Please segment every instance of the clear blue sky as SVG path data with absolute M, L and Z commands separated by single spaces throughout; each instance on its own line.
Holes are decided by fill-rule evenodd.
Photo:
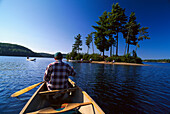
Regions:
M 85 44 L 85 38 L 89 33 L 95 31 L 91 26 L 96 24 L 95 22 L 99 20 L 98 16 L 101 16 L 104 11 L 111 11 L 112 4 L 118 2 L 121 7 L 126 9 L 126 14 L 128 17 L 133 10 L 136 14 L 137 22 L 142 24 L 140 26 L 149 27 L 150 40 L 145 40 L 140 42 L 140 47 L 137 51 L 138 55 L 143 59 L 161 59 L 163 58 L 170 59 L 170 1 L 168 0 L 0 0 L 0 42 L 10 43 L 17 44 L 24 46 L 36 52 L 44 52 L 53 54 L 58 51 L 65 53 L 72 51 L 72 46 L 74 42 L 74 37 L 79 34 L 83 35 L 82 36 L 83 42 L 83 48 L 82 52 L 87 52 L 87 47 Z M 125 41 L 120 33 L 119 38 L 119 55 L 123 55 L 125 46 Z M 131 46 L 130 51 L 135 50 L 135 46 Z M 100 52 L 96 49 L 94 49 L 96 53 Z M 92 49 L 90 49 L 90 53 L 92 53 Z M 107 51 L 106 54 L 110 54 Z

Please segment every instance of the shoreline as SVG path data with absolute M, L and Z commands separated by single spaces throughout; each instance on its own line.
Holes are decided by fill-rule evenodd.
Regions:
M 99 61 L 93 61 L 91 62 L 87 61 L 89 62 L 85 61 L 83 62 L 79 60 L 68 60 L 68 62 L 72 62 L 81 63 L 87 63 L 100 64 L 104 64 L 117 65 L 123 65 L 136 66 L 150 66 L 152 65 L 144 64 L 131 63 L 119 62 L 114 62 L 113 64 L 113 62 Z
M 99 61 L 92 61 L 91 63 L 101 64 L 105 64 L 118 65 L 123 65 L 136 66 L 151 66 L 147 64 L 142 64 L 132 63 L 118 62 L 113 62 L 115 63 L 111 62 Z

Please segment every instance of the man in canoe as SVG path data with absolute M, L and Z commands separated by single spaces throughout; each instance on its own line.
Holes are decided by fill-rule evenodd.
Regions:
M 74 71 L 73 67 L 72 67 L 66 63 L 62 62 L 62 59 L 63 57 L 61 52 L 58 52 L 54 54 L 54 58 L 56 61 L 52 63 L 49 64 L 46 69 L 44 77 L 44 81 L 48 82 L 47 83 L 47 86 L 48 90 L 64 89 L 68 88 L 68 76 L 75 76 L 76 72 Z

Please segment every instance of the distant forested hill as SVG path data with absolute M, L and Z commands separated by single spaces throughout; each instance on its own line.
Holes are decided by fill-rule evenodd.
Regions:
M 4 43 L 0 43 L 0 56 L 23 56 L 38 57 L 53 57 L 53 55 L 45 53 L 38 53 L 34 52 L 31 50 L 23 46 L 18 45 L 16 44 Z
M 147 62 L 159 62 L 170 63 L 170 59 L 156 59 L 158 60 L 154 59 L 147 59 L 142 61 Z

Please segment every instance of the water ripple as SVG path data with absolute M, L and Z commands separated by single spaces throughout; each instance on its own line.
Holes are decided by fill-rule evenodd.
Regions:
M 77 73 L 77 77 L 73 78 L 77 85 L 81 87 L 95 100 L 104 111 L 104 112 L 109 114 L 112 113 L 166 113 L 170 112 L 170 80 L 169 75 L 170 77 L 170 64 L 164 64 L 154 63 L 154 66 L 129 66 L 113 65 L 109 65 L 82 63 L 67 63 L 74 67 Z M 37 58 L 37 62 L 28 62 L 25 58 L 21 57 L 0 57 L 0 113 L 5 113 L 18 114 L 25 104 L 36 90 L 38 87 L 22 95 L 17 98 L 10 98 L 10 95 L 15 92 L 36 83 L 41 82 L 47 65 L 53 61 L 53 59 L 47 58 Z

